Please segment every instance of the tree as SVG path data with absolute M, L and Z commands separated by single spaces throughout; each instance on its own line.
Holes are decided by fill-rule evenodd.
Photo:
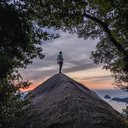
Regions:
M 1 81 L 1 90 L 0 94 L 5 94 L 3 97 L 7 94 L 7 89 L 11 84 L 14 88 L 16 86 L 12 84 L 13 78 L 19 78 L 17 73 L 16 76 L 12 74 L 16 69 L 21 67 L 25 68 L 27 64 L 31 63 L 34 57 L 45 57 L 41 53 L 42 49 L 37 46 L 41 44 L 41 39 L 46 40 L 54 37 L 54 35 L 50 35 L 45 31 L 41 28 L 48 28 L 61 29 L 64 31 L 69 31 L 69 33 L 77 33 L 78 37 L 86 39 L 89 38 L 94 39 L 99 38 L 100 40 L 97 45 L 97 50 L 94 52 L 92 52 L 92 58 L 95 63 L 105 63 L 104 68 L 108 69 L 112 72 L 115 77 L 116 83 L 124 88 L 124 84 L 126 84 L 125 89 L 128 81 L 128 67 L 127 69 L 128 63 L 127 53 L 128 49 L 128 27 L 127 29 L 128 23 L 128 4 L 127 0 L 103 0 L 102 2 L 99 0 L 55 0 L 21 0 L 17 1 L 13 0 L 1 0 L 0 5 L 1 12 L 0 15 L 0 61 L 1 65 L 0 70 L 3 73 L 0 73 Z M 17 87 L 24 87 L 24 84 L 19 83 Z M 12 95 L 15 91 L 11 92 L 12 88 L 8 90 Z M 6 98 L 5 102 L 9 101 L 10 96 Z M 5 93 L 1 93 L 1 92 L 5 89 Z M 6 88 L 2 85 L 7 85 Z M 9 18 L 6 16 L 9 14 Z M 3 14 L 6 13 L 6 15 Z
M 37 56 L 39 56 L 43 58 L 45 56 L 40 52 L 43 50 L 38 47 L 35 46 L 35 44 L 38 44 L 38 40 L 34 40 L 34 36 L 37 36 L 33 34 L 34 30 L 31 24 L 29 24 L 22 18 L 23 14 L 18 13 L 15 8 L 11 5 L 7 4 L 7 2 L 0 2 L 0 53 L 0 127 L 11 127 L 12 123 L 15 119 L 15 118 L 23 115 L 30 109 L 30 105 L 24 109 L 22 108 L 27 105 L 31 103 L 29 99 L 24 99 L 26 100 L 21 99 L 21 94 L 18 90 L 22 88 L 28 87 L 31 83 L 24 82 L 18 83 L 14 82 L 17 80 L 21 77 L 18 73 L 17 68 L 21 67 L 25 67 L 27 64 L 31 63 L 31 59 L 32 59 Z
M 67 31 L 72 34 L 77 33 L 79 38 L 84 38 L 85 40 L 88 38 L 94 39 L 98 38 L 100 40 L 97 44 L 96 49 L 97 47 L 97 50 L 92 52 L 91 59 L 97 64 L 104 63 L 103 69 L 109 70 L 113 73 L 113 77 L 115 77 L 115 82 L 116 86 L 124 90 L 128 91 L 128 35 L 128 1 L 126 0 L 71 0 L 39 0 L 33 1 L 29 0 L 25 1 L 25 2 L 28 8 L 29 12 L 33 12 L 34 13 L 37 20 L 37 24 L 43 27 L 47 24 L 48 28 L 52 26 L 55 30 L 62 29 L 63 31 Z
M 34 14 L 30 13 L 33 18 L 32 21 L 26 12 L 26 10 L 22 8 L 24 5 L 21 1 L 17 1 L 17 2 L 9 0 L 1 0 L 0 3 L 0 127 L 9 128 L 13 125 L 14 120 L 18 117 L 20 117 L 30 111 L 31 106 L 29 106 L 30 102 L 30 99 L 22 99 L 21 97 L 22 93 L 20 92 L 20 88 L 28 88 L 31 83 L 27 81 L 28 82 L 23 81 L 21 76 L 18 72 L 18 68 L 26 68 L 27 65 L 31 63 L 33 58 L 38 57 L 43 60 L 44 56 L 42 53 L 42 49 L 40 46 L 43 40 L 53 39 L 55 37 L 53 34 L 49 34 L 41 28 L 37 26 L 34 20 Z
M 17 86 L 14 82 L 16 79 L 17 81 L 17 75 L 13 75 L 15 74 L 11 75 L 11 77 L 7 77 L 3 79 L 0 79 L 0 128 L 9 128 L 13 126 L 14 127 L 15 127 L 14 122 L 16 118 L 23 116 L 31 110 L 34 107 L 30 106 L 31 101 L 29 100 L 32 98 L 27 99 L 23 99 L 21 96 L 24 94 L 19 91 L 20 88 L 24 88 L 28 87 L 31 83 L 25 82 L 17 83 Z M 11 78 L 12 77 L 14 78 Z
M 97 50 L 92 52 L 92 56 L 91 57 L 96 64 L 103 63 L 104 63 L 103 69 L 109 69 L 113 74 L 115 78 L 115 83 L 119 86 L 123 88 L 127 89 L 128 75 L 128 35 L 127 37 L 128 31 L 128 1 L 126 0 L 102 0 L 104 1 L 96 0 L 55 0 L 57 1 L 51 0 L 45 0 L 41 1 L 41 0 L 30 2 L 30 0 L 27 0 L 25 3 L 30 6 L 28 10 L 35 13 L 35 14 L 38 19 L 37 24 L 41 25 L 43 27 L 46 23 L 48 27 L 52 26 L 56 29 L 62 29 L 63 31 L 67 31 L 70 33 L 77 33 L 78 37 L 86 39 L 89 38 L 94 39 L 98 38 L 100 40 L 97 45 Z

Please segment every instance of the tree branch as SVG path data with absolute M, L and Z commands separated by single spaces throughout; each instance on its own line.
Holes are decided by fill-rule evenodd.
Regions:
M 104 30 L 108 36 L 108 37 L 115 47 L 116 47 L 123 57 L 125 56 L 126 58 L 127 54 L 127 53 L 123 48 L 115 39 L 112 35 L 111 32 L 108 27 L 107 23 L 102 22 L 102 21 L 95 17 L 93 17 L 89 15 L 84 12 L 84 16 L 87 18 L 92 20 L 99 24 Z

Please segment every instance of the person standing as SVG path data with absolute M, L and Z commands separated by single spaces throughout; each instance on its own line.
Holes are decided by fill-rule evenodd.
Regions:
M 57 58 L 57 64 L 59 64 L 59 73 L 61 73 L 62 66 L 63 64 L 63 59 L 64 61 L 62 53 L 60 50 L 58 57 Z

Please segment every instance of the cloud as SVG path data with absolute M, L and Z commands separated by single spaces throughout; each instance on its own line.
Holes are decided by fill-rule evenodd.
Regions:
M 65 73 L 72 73 L 80 71 L 86 71 L 90 69 L 94 69 L 101 66 L 102 65 L 97 65 L 93 63 L 91 59 L 90 60 L 91 51 L 94 51 L 96 45 L 99 40 L 92 41 L 88 39 L 89 40 L 85 40 L 81 38 L 78 38 L 76 34 L 72 34 L 61 32 L 63 31 L 58 31 L 60 35 L 60 38 L 54 40 L 46 41 L 48 42 L 43 42 L 41 47 L 43 48 L 43 53 L 45 54 L 45 58 L 41 60 L 36 58 L 36 59 L 33 60 L 33 64 L 29 65 L 28 65 L 27 69 L 20 69 L 21 75 L 22 73 L 23 78 L 38 82 L 39 82 L 47 77 L 48 77 L 57 73 L 58 73 L 58 67 L 56 59 L 59 52 L 59 51 L 63 51 L 64 63 L 62 71 Z M 106 79 L 106 76 L 102 76 L 105 77 Z
M 80 65 L 82 64 L 80 64 L 76 66 L 74 66 L 64 69 L 64 72 L 67 73 L 72 72 L 81 71 L 85 70 L 85 71 L 89 69 L 91 69 L 97 67 L 99 67 L 92 63 L 90 64 L 91 63 L 85 64 L 87 63 Z

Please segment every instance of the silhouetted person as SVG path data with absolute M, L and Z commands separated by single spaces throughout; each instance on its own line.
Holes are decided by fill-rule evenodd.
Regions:
M 59 64 L 59 73 L 61 73 L 61 71 L 63 63 L 63 56 L 61 51 L 60 51 L 58 56 L 57 59 L 57 64 Z

